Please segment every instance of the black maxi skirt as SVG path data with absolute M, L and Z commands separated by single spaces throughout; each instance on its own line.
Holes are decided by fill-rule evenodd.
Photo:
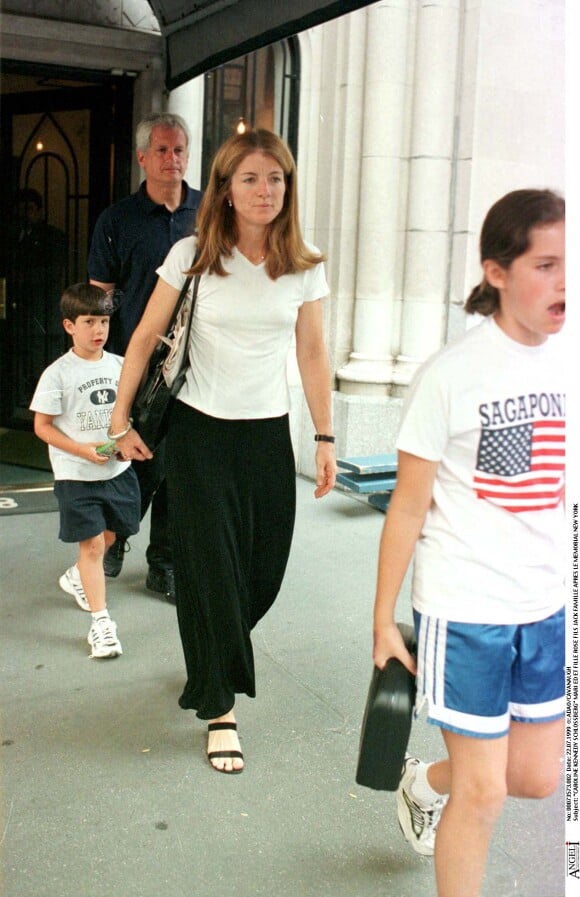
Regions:
M 178 401 L 172 411 L 166 449 L 166 466 L 179 629 L 186 663 L 187 683 L 178 703 L 183 709 L 195 709 L 200 719 L 214 719 L 232 709 L 237 692 L 256 697 L 255 676 L 251 631 L 272 605 L 280 589 L 288 559 L 294 525 L 296 499 L 295 466 L 287 415 L 269 419 L 231 420 L 212 418 Z

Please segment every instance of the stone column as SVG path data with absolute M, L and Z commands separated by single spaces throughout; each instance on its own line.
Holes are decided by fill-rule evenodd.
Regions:
M 167 102 L 167 111 L 172 113 L 181 115 L 187 123 L 191 133 L 190 156 L 185 178 L 189 185 L 197 189 L 201 189 L 201 159 L 203 127 L 204 77 L 200 76 L 172 90 L 169 94 Z
M 440 0 L 431 4 L 418 6 L 414 84 L 411 112 L 412 120 L 408 208 L 400 347 L 393 374 L 393 385 L 402 387 L 408 384 L 419 364 L 442 344 L 449 292 L 450 235 L 452 226 L 457 91 L 459 38 L 461 27 L 460 0 Z
M 332 301 L 328 307 L 328 330 L 331 347 L 331 362 L 334 370 L 345 361 L 352 346 L 352 327 L 357 261 L 357 241 L 360 212 L 360 189 L 362 134 L 364 129 L 364 76 L 366 51 L 366 11 L 358 11 L 338 20 L 335 28 L 325 33 L 324 60 L 332 59 L 333 65 L 324 67 L 321 148 L 318 170 L 318 184 L 324 184 L 324 201 L 317 209 L 317 233 L 327 231 L 325 245 L 328 256 L 327 270 L 332 288 Z
M 357 231 L 359 218 L 361 149 L 364 108 L 364 81 L 367 23 L 365 10 L 359 10 L 300 35 L 302 64 L 298 167 L 301 218 L 305 237 L 317 245 L 327 256 L 326 270 L 332 296 L 324 305 L 326 334 L 333 371 L 347 359 L 352 343 L 352 312 L 357 258 Z M 313 430 L 293 359 L 291 369 L 294 411 L 292 422 L 298 469 L 311 475 L 313 471 Z
M 406 0 L 394 0 L 388 4 L 373 4 L 366 12 L 366 52 L 364 78 L 364 105 L 362 121 L 362 149 L 352 348 L 348 361 L 337 372 L 340 392 L 362 395 L 388 396 L 392 377 L 393 353 L 397 348 L 398 320 L 396 300 L 400 293 L 401 265 L 401 206 L 404 202 L 406 179 L 405 141 L 406 125 L 405 107 L 408 96 L 408 47 L 410 38 L 411 4 Z

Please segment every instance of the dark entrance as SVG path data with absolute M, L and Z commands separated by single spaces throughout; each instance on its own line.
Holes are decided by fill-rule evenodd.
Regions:
M 0 201 L 0 428 L 31 430 L 33 417 L 27 408 L 41 371 L 67 348 L 57 305 L 64 285 L 85 279 L 89 236 L 98 213 L 113 200 L 130 192 L 132 96 L 133 80 L 106 74 L 6 63 L 2 66 L 0 130 L 0 164 L 4 179 Z

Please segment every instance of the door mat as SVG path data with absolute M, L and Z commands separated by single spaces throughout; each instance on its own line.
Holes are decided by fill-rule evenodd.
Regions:
M 20 430 L 6 430 L 0 434 L 0 463 L 17 465 L 21 467 L 26 467 L 43 470 L 51 470 L 48 453 L 48 446 L 35 436 L 32 432 Z
M 58 504 L 51 485 L 40 487 L 26 487 L 18 489 L 0 489 L 0 517 L 18 514 L 25 514 L 54 512 L 58 511 Z

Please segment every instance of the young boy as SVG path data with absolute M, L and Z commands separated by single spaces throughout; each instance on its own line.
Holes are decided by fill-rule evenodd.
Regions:
M 73 345 L 70 351 L 51 364 L 41 376 L 30 406 L 35 413 L 34 428 L 36 435 L 48 444 L 60 514 L 59 537 L 63 542 L 79 542 L 78 562 L 64 573 L 59 582 L 60 588 L 73 596 L 82 609 L 91 612 L 92 620 L 88 640 L 93 658 L 118 657 L 122 652 L 115 623 L 110 619 L 106 604 L 103 558 L 106 550 L 115 540 L 115 533 L 123 539 L 139 531 L 140 499 L 138 482 L 129 462 L 119 457 L 107 435 L 123 358 L 103 351 L 108 335 L 112 304 L 105 292 L 97 286 L 81 283 L 66 288 L 60 302 L 64 329 L 71 336 Z

